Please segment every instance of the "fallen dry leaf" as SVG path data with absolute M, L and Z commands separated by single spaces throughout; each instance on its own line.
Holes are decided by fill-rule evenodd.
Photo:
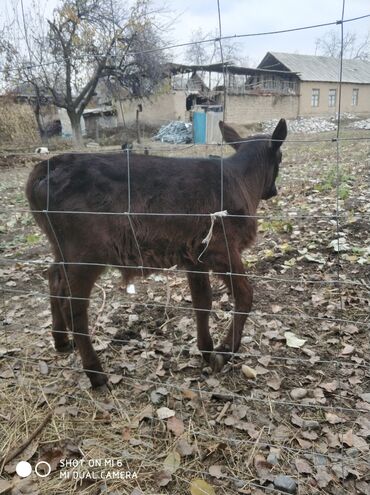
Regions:
M 115 385 L 116 384 L 118 384 L 121 380 L 122 382 L 123 376 L 121 375 L 115 374 L 111 374 L 109 377 L 110 382 Z
M 167 429 L 172 432 L 173 432 L 175 436 L 181 436 L 184 431 L 184 425 L 183 421 L 175 416 L 173 416 L 168 419 L 167 424 Z
M 320 428 L 320 424 L 317 420 L 305 419 L 302 418 L 295 413 L 293 412 L 291 416 L 291 420 L 293 424 L 307 430 L 317 430 Z
M 205 481 L 201 479 L 195 479 L 191 481 L 190 485 L 190 489 L 191 495 L 216 495 L 213 487 Z
M 38 489 L 37 482 L 33 477 L 23 478 L 19 478 L 15 476 L 12 481 L 12 488 L 11 495 L 38 495 L 39 493 Z
M 234 417 L 238 420 L 240 420 L 244 418 L 248 412 L 249 408 L 245 405 L 234 405 L 232 408 L 232 413 Z
M 8 369 L 0 371 L 0 378 L 5 379 L 14 378 L 14 371 L 12 369 L 8 368 Z
M 52 472 L 59 468 L 60 466 L 60 461 L 67 458 L 68 452 L 60 448 L 52 448 L 43 453 L 43 454 L 40 459 L 40 461 L 45 461 L 50 465 L 51 469 Z
M 157 475 L 157 482 L 159 486 L 165 486 L 169 484 L 167 483 L 170 483 L 172 479 L 172 477 L 171 473 L 170 473 L 165 470 L 161 470 Z
M 304 398 L 307 394 L 307 390 L 303 388 L 295 388 L 290 391 L 290 397 L 291 395 L 292 399 L 297 400 Z
M 182 392 L 183 397 L 190 400 L 196 399 L 198 396 L 199 395 L 195 392 L 189 389 L 183 389 Z
M 306 342 L 306 341 L 307 340 L 298 338 L 293 332 L 284 332 L 284 336 L 286 339 L 286 343 L 288 347 L 295 348 L 299 348 L 303 346 Z
M 364 401 L 370 403 L 370 393 L 362 393 L 364 394 L 360 394 L 360 398 Z
M 279 312 L 283 309 L 282 308 L 281 306 L 276 304 L 272 304 L 271 306 L 271 310 L 274 314 Z
M 298 473 L 303 474 L 310 474 L 312 473 L 312 469 L 309 463 L 303 459 L 301 458 L 296 458 L 294 462 L 295 462 L 296 470 L 297 468 Z
M 156 411 L 159 419 L 167 419 L 173 416 L 175 416 L 175 411 L 170 409 L 166 407 L 161 407 Z
M 9 491 L 12 487 L 12 485 L 9 481 L 2 479 L 0 481 L 0 494 L 3 494 L 9 492 Z
M 252 368 L 248 366 L 243 364 L 241 369 L 245 377 L 249 379 L 255 379 L 257 376 L 257 372 Z
M 44 361 L 40 361 L 39 364 L 39 370 L 41 374 L 46 376 L 47 375 L 49 374 L 49 368 L 46 362 Z
M 266 367 L 270 364 L 271 360 L 271 356 L 269 355 L 265 355 L 258 359 L 258 361 L 262 366 Z
M 316 440 L 318 438 L 318 434 L 314 431 L 307 430 L 309 431 L 302 430 L 301 433 L 301 435 L 304 439 L 309 440 Z
M 341 435 L 340 436 L 341 441 L 347 445 L 347 446 L 352 447 L 353 445 L 353 430 L 351 429 L 350 428 L 347 432 Z
M 224 423 L 224 424 L 228 426 L 232 426 L 236 424 L 238 421 L 239 420 L 235 417 L 233 416 L 229 416 L 225 418 Z
M 329 473 L 325 467 L 319 466 L 316 469 L 317 473 L 313 475 L 318 484 L 319 488 L 323 488 L 327 487 L 329 483 L 333 480 L 333 478 Z
M 263 483 L 268 480 L 271 481 L 275 478 L 275 476 L 271 471 L 271 470 L 273 466 L 268 462 L 264 456 L 260 454 L 256 454 L 254 458 L 254 466 L 256 470 L 259 479 L 261 483 Z
M 299 437 L 296 438 L 296 439 L 302 449 L 311 449 L 312 447 L 312 442 L 309 441 L 301 438 Z
M 208 470 L 210 475 L 218 479 L 222 478 L 226 476 L 226 474 L 222 472 L 223 466 L 219 465 L 211 465 Z
M 268 379 L 266 382 L 267 386 L 271 388 L 276 391 L 279 390 L 282 382 L 282 379 L 278 376 L 277 375 L 272 378 Z
M 334 380 L 335 381 L 320 384 L 319 386 L 324 389 L 328 392 L 332 393 L 333 392 L 336 390 L 337 390 L 339 383 L 338 385 L 338 381 Z
M 362 452 L 366 452 L 369 451 L 369 446 L 368 442 L 364 439 L 357 435 L 353 434 L 352 438 L 353 446 L 354 447 L 360 451 Z
M 258 376 L 259 375 L 263 375 L 269 373 L 270 371 L 264 367 L 260 365 L 257 365 L 255 369 L 255 370 Z
M 339 447 L 340 445 L 339 437 L 338 434 L 328 431 L 326 433 L 327 442 L 329 447 L 334 448 Z
M 362 428 L 356 433 L 359 435 L 363 437 L 370 437 L 370 418 L 368 418 L 364 416 L 362 416 L 356 420 L 356 423 Z
M 126 427 L 125 427 L 122 432 L 122 439 L 125 441 L 129 441 L 131 438 L 131 432 L 130 428 Z
M 130 495 L 144 495 L 144 493 L 140 490 L 136 488 L 134 488 L 134 489 L 131 493 L 130 491 Z
M 176 449 L 178 453 L 179 451 L 180 456 L 183 457 L 192 455 L 193 451 L 193 447 L 184 439 L 182 438 L 177 442 Z
M 173 451 L 168 454 L 163 463 L 164 469 L 168 473 L 172 474 L 179 468 L 181 461 L 180 455 L 177 451 Z
M 325 414 L 326 421 L 330 423 L 331 424 L 337 424 L 345 422 L 346 420 L 333 413 L 327 412 Z
M 151 419 L 153 416 L 153 406 L 150 404 L 149 404 L 145 406 L 145 408 L 134 418 L 138 421 L 140 421 L 144 419 L 145 418 Z
M 343 349 L 341 353 L 341 355 L 349 355 L 353 353 L 355 349 L 352 345 L 346 344 Z
M 38 441 L 34 440 L 23 450 L 21 454 L 5 465 L 4 469 L 8 474 L 12 474 L 16 472 L 16 467 L 19 461 L 27 461 L 33 457 L 38 448 Z

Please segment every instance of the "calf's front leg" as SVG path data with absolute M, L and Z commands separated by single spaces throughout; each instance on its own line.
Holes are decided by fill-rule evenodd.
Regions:
M 246 278 L 243 264 L 239 254 L 235 254 L 231 259 L 232 274 L 224 274 L 221 278 L 227 286 L 234 298 L 234 311 L 233 318 L 228 329 L 227 335 L 221 345 L 216 348 L 214 353 L 211 354 L 210 364 L 214 371 L 220 371 L 226 362 L 230 360 L 232 354 L 238 351 L 240 344 L 243 330 L 247 315 L 251 311 L 253 296 L 253 288 Z

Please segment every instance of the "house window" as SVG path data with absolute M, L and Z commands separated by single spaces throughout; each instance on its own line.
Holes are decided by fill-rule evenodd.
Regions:
M 318 89 L 312 89 L 311 102 L 311 106 L 313 107 L 317 107 L 319 106 L 319 102 L 320 90 Z
M 328 106 L 331 107 L 335 107 L 336 105 L 336 96 L 337 90 L 335 89 L 329 89 L 329 93 Z
M 357 88 L 352 90 L 352 106 L 357 106 L 358 104 L 359 88 L 358 90 Z

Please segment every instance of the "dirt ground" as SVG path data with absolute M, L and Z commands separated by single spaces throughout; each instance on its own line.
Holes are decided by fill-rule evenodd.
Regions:
M 91 390 L 77 354 L 65 356 L 55 353 L 52 342 L 46 271 L 51 258 L 49 247 L 27 210 L 23 184 L 38 157 L 11 155 L 0 157 L 1 314 L 0 341 L 0 430 L 1 460 L 0 493 L 33 494 L 230 494 L 296 493 L 301 494 L 370 494 L 369 461 L 370 413 L 369 373 L 370 272 L 370 156 L 369 131 L 345 131 L 338 146 L 333 132 L 307 136 L 291 135 L 285 145 L 277 198 L 261 203 L 258 241 L 244 256 L 246 270 L 255 289 L 254 306 L 246 325 L 240 353 L 217 375 L 204 365 L 196 346 L 195 324 L 184 273 L 161 272 L 135 282 L 136 294 L 127 294 L 118 273 L 109 268 L 95 287 L 90 306 L 90 320 L 95 346 L 114 387 L 110 396 L 101 396 Z M 213 279 L 214 301 L 211 326 L 217 339 L 221 338 L 230 318 L 231 302 L 219 280 Z M 14 472 L 18 460 L 29 461 L 33 468 L 43 460 L 51 465 L 51 473 L 43 477 L 34 474 L 22 479 Z M 218 147 L 169 146 L 163 152 L 174 156 L 220 154 Z M 29 444 L 18 457 L 13 454 L 28 438 Z M 45 473 L 46 463 L 38 465 L 38 474 Z

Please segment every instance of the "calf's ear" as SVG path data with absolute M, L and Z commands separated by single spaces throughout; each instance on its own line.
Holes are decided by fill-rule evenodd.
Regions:
M 226 142 L 229 144 L 236 150 L 240 147 L 242 143 L 237 141 L 242 141 L 242 139 L 236 131 L 231 127 L 226 124 L 222 121 L 219 121 L 219 127 L 224 140 Z
M 287 136 L 287 125 L 285 119 L 280 119 L 272 135 L 271 142 L 271 148 L 275 151 L 277 151 L 280 147 L 286 138 Z

